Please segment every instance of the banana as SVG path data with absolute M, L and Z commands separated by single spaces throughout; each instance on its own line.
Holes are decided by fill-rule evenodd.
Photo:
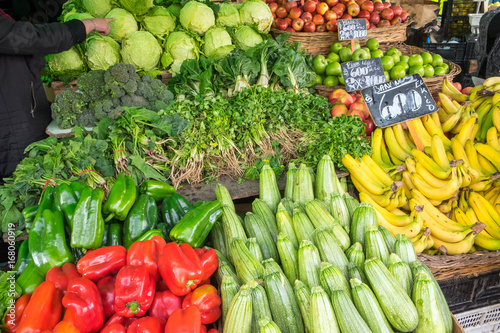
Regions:
M 457 199 L 458 198 L 454 198 L 450 199 L 445 201 L 444 200 L 442 204 L 438 206 L 438 209 L 444 214 L 450 213 L 454 207 L 452 206 L 456 205 Z
M 492 117 L 493 123 L 498 132 L 499 130 L 500 132 L 500 109 L 499 107 L 495 107 L 493 111 L 493 115 Z M 499 93 L 498 95 L 500 95 Z
M 469 252 L 473 246 L 477 235 L 481 231 L 473 230 L 471 229 L 464 239 L 460 241 L 456 242 L 447 242 L 440 239 L 436 236 L 432 235 L 429 236 L 433 239 L 434 243 L 433 247 L 438 249 L 441 252 L 445 254 L 452 255 L 464 254 Z
M 427 242 L 426 250 L 427 250 L 432 248 L 434 244 L 434 240 L 431 237 L 428 237 Z M 428 235 L 430 236 L 430 234 Z
M 492 173 L 490 173 L 484 170 L 481 166 L 478 159 L 478 155 L 473 143 L 473 140 L 467 140 L 464 147 L 467 157 L 470 166 L 478 172 L 480 177 L 491 176 Z
M 435 125 L 438 130 L 442 133 L 441 122 L 440 122 L 438 114 L 435 112 L 429 115 L 429 117 L 433 120 Z M 428 128 L 429 134 L 430 132 Z
M 445 79 L 443 83 L 442 90 L 443 93 L 448 96 L 452 98 L 456 101 L 460 103 L 461 103 L 465 102 L 468 98 L 468 96 L 464 94 L 461 93 L 452 83 L 447 80 L 449 79 Z
M 457 109 L 461 107 L 462 105 L 456 101 L 455 100 L 451 100 L 452 103 Z
M 422 152 L 416 149 L 411 150 L 415 161 L 420 163 L 430 172 L 436 177 L 442 179 L 447 179 L 451 173 L 451 168 L 447 170 L 443 170 L 434 160 Z
M 362 163 L 360 164 L 364 164 L 363 169 L 367 169 L 371 171 L 372 173 L 382 184 L 390 186 L 392 185 L 393 181 L 389 176 L 370 156 L 365 154 L 361 159 L 362 159 Z
M 396 194 L 399 201 L 396 207 L 397 208 L 406 206 L 408 203 L 408 199 L 406 196 L 405 191 L 403 186 L 396 191 Z
M 469 139 L 473 130 L 475 124 L 477 120 L 475 117 L 471 117 L 466 121 L 461 130 L 455 137 L 459 142 L 462 146 L 465 146 L 465 142 Z
M 445 94 L 441 93 L 439 93 L 439 100 L 444 110 L 449 114 L 454 114 L 458 112 L 458 108 Z
M 480 125 L 480 129 L 477 135 L 476 136 L 477 139 L 481 141 L 486 141 L 486 138 L 487 132 L 490 128 L 494 126 L 493 121 L 493 114 L 494 108 L 492 108 L 484 117 L 482 121 L 483 122 L 478 122 Z
M 370 173 L 364 172 L 367 171 L 360 168 L 361 163 L 358 162 L 351 158 L 353 161 L 346 159 L 347 154 L 342 160 L 342 162 L 349 171 L 351 175 L 351 178 L 356 180 L 371 193 L 378 195 L 382 195 L 388 191 L 390 191 L 391 187 L 383 184 Z
M 471 99 L 472 106 L 476 112 L 481 105 L 491 103 L 492 101 L 492 96 L 480 96 L 482 97 L 477 97 L 473 102 Z
M 473 209 L 475 214 L 480 221 L 486 224 L 486 231 L 492 236 L 496 238 L 500 238 L 500 225 L 497 223 L 500 223 L 500 217 L 498 213 L 492 205 L 480 195 L 474 192 L 471 192 L 469 198 L 469 204 Z
M 495 174 L 497 171 L 491 162 L 482 155 L 481 154 L 477 154 L 478 158 L 478 161 L 484 173 Z
M 496 170 L 496 171 L 500 171 L 500 152 L 499 152 L 492 147 L 488 145 L 480 143 L 476 143 L 474 146 L 479 154 L 485 158 L 493 165 Z
M 406 160 L 405 158 L 405 164 L 407 171 L 412 172 L 416 172 L 416 164 L 415 160 L 410 157 L 409 156 Z
M 443 141 L 441 139 L 439 135 L 435 134 L 434 134 L 431 139 L 431 148 L 432 156 L 437 165 L 441 167 L 444 171 L 447 171 L 450 167 L 450 162 L 447 157 L 446 152 Z
M 377 216 L 379 225 L 386 227 L 391 233 L 395 235 L 399 234 L 403 234 L 410 238 L 416 237 L 422 228 L 423 224 L 423 220 L 419 213 L 413 210 L 411 214 L 412 222 L 404 227 L 399 227 L 395 226 L 390 223 L 377 211 L 376 212 Z
M 493 104 L 490 102 L 483 104 L 476 109 L 476 113 L 478 116 L 478 124 L 480 125 L 480 129 L 482 126 L 482 122 L 483 124 L 484 119 L 491 110 L 493 108 Z
M 489 87 L 499 84 L 500 84 L 500 77 L 489 77 L 491 78 L 487 78 L 483 83 L 483 85 L 485 90 L 489 90 Z
M 391 127 L 387 127 L 384 131 L 384 138 L 389 150 L 389 153 L 394 155 L 394 157 L 398 160 L 403 161 L 408 157 L 410 156 L 410 153 L 406 152 L 399 144 L 396 139 L 393 129 Z
M 411 120 L 417 132 L 417 133 L 421 140 L 424 147 L 432 145 L 431 144 L 431 136 L 422 123 L 421 118 L 417 118 L 412 120 Z
M 421 230 L 420 231 L 415 237 L 411 238 L 408 239 L 413 243 L 414 243 L 420 239 L 422 237 L 425 230 L 429 228 L 425 228 Z
M 420 164 L 422 163 L 417 162 L 415 167 L 416 171 L 425 181 L 425 182 L 429 184 L 429 186 L 440 186 L 438 187 L 447 186 L 449 181 L 450 180 L 443 180 L 436 177 L 431 173 L 424 167 Z
M 389 211 L 385 208 L 379 205 L 368 195 L 366 193 L 360 192 L 359 198 L 361 202 L 365 202 L 371 204 L 373 208 L 381 214 L 384 218 L 387 221 L 393 225 L 399 227 L 404 227 L 410 224 L 414 220 L 408 215 L 402 215 L 394 214 Z
M 484 193 L 483 197 L 489 202 L 493 205 L 495 204 L 495 200 L 499 194 L 500 193 L 500 189 L 499 187 L 495 187 L 493 188 L 485 193 Z
M 389 157 L 386 149 L 382 129 L 378 127 L 372 134 L 372 148 L 373 152 L 372 156 L 376 163 L 382 166 L 386 167 L 390 167 L 394 166 Z
M 392 194 L 390 191 L 388 191 L 381 195 L 377 195 L 372 193 L 367 189 L 355 178 L 350 177 L 354 185 L 359 192 L 362 192 L 368 195 L 379 205 L 383 207 L 385 207 L 389 206 Z
M 467 155 L 464 148 L 460 143 L 454 136 L 451 140 L 451 145 L 453 156 L 454 156 L 456 160 L 463 160 L 463 161 L 466 165 L 470 165 Z
M 399 165 L 404 164 L 404 160 L 401 160 L 395 156 L 394 155 L 390 150 L 388 153 L 390 158 L 392 162 L 393 163 L 397 165 Z
M 498 139 L 498 132 L 496 128 L 497 127 L 491 127 L 487 132 L 486 139 L 486 143 L 493 148 L 498 152 L 500 152 L 500 143 Z
M 479 181 L 469 185 L 469 189 L 470 189 L 476 192 L 480 192 L 485 191 L 489 189 L 493 186 L 493 181 L 489 179 L 484 180 L 480 181 Z
M 446 133 L 450 131 L 458 124 L 462 117 L 462 112 L 458 112 L 450 116 L 447 120 L 442 123 L 442 128 L 444 130 L 442 131 Z
M 398 144 L 407 154 L 411 154 L 411 149 L 413 149 L 410 144 L 407 140 L 402 126 L 400 123 L 393 126 L 392 127 L 394 134 Z
M 493 203 L 492 204 L 498 212 L 498 205 L 500 205 L 500 193 L 495 199 Z
M 420 238 L 414 242 L 412 242 L 416 253 L 421 253 L 427 248 L 428 240 L 429 237 L 431 232 L 429 228 L 425 228 L 425 229 Z
M 477 92 L 483 89 L 483 85 L 478 85 L 480 86 L 473 87 L 470 92 L 469 95 L 469 100 L 472 102 L 481 97 L 477 96 Z
M 445 111 L 442 107 L 439 107 L 437 113 L 440 123 L 439 127 L 440 125 L 440 128 L 442 123 L 443 123 L 450 118 L 453 114 L 450 114 Z
M 480 125 L 477 123 L 475 123 L 468 139 L 474 141 L 477 134 L 480 128 Z
M 439 186 L 438 184 L 429 184 L 417 173 L 411 174 L 411 178 L 413 183 L 419 191 L 427 197 L 432 199 L 439 200 L 446 200 L 456 196 L 460 185 L 458 180 L 456 168 L 452 168 L 452 175 L 451 179 L 447 181 L 447 184 L 443 186 Z
M 411 193 L 410 191 L 415 188 L 411 180 L 411 176 L 409 171 L 404 171 L 402 174 L 402 178 L 403 188 L 405 192 L 405 194 L 407 198 L 411 198 Z
M 469 169 L 467 169 L 468 166 L 464 164 L 460 164 L 458 165 L 457 166 L 457 173 L 460 174 L 461 181 L 460 184 L 460 188 L 468 187 L 468 186 L 472 184 L 473 180 L 473 178 L 469 172 Z
M 500 92 L 500 84 L 496 84 L 487 88 L 489 89 L 487 90 L 495 92 Z
M 429 115 L 422 117 L 422 122 L 424 126 L 430 135 L 438 135 L 442 141 L 442 142 L 446 149 L 449 149 L 451 144 L 450 141 L 444 134 L 441 127 L 441 124 L 437 125 L 430 115 Z M 433 115 L 435 114 L 437 113 L 433 113 Z
M 458 206 L 461 210 L 465 212 L 465 210 L 469 208 L 468 199 L 468 192 L 464 191 L 461 191 L 459 195 Z M 462 224 L 464 224 L 458 221 L 456 221 Z
M 492 98 L 492 104 L 494 105 L 500 102 L 500 95 L 499 93 L 495 93 Z

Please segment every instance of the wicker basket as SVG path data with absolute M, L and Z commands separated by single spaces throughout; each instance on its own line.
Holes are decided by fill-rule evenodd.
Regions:
M 287 42 L 301 42 L 301 49 L 305 50 L 308 54 L 316 55 L 319 54 L 327 55 L 330 51 L 330 47 L 334 42 L 339 42 L 337 32 L 315 32 L 313 33 L 303 32 L 290 33 Z M 411 23 L 410 18 L 404 23 L 388 27 L 367 30 L 367 39 L 359 39 L 355 40 L 363 46 L 369 38 L 376 38 L 381 45 L 386 43 L 403 42 L 407 40 L 407 29 Z M 271 28 L 271 35 L 274 37 L 286 32 L 275 28 Z M 351 42 L 347 40 L 345 41 L 340 41 L 344 46 Z

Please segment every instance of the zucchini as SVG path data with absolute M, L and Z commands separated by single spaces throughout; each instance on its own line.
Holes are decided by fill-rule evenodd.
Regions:
M 267 318 L 262 318 L 258 321 L 259 327 L 259 333 L 281 333 L 281 331 L 276 323 L 271 320 Z
M 349 274 L 349 279 L 357 279 L 366 284 L 368 284 L 369 283 L 364 272 L 362 268 L 362 266 L 358 266 L 357 264 L 353 263 L 349 263 L 349 268 L 348 266 Z
M 394 252 L 395 253 L 401 258 L 401 260 L 409 264 L 414 261 L 417 261 L 417 256 L 416 252 L 412 243 L 405 234 L 400 234 L 396 235 L 396 241 L 394 247 L 395 247 Z
M 280 233 L 278 236 L 277 247 L 284 273 L 290 282 L 295 281 L 299 276 L 298 272 L 297 253 L 297 249 L 293 245 L 291 241 L 284 235 Z
M 263 277 L 263 267 L 261 263 L 252 255 L 246 246 L 244 241 L 240 239 L 233 239 L 230 249 L 233 254 L 235 267 L 236 272 L 238 277 L 241 282 L 246 283 L 249 281 L 258 279 Z
M 387 266 L 388 269 L 394 277 L 400 284 L 411 298 L 411 292 L 413 284 L 413 279 L 411 270 L 408 264 L 402 261 L 397 254 L 393 253 L 390 256 L 388 265 Z
M 292 216 L 280 202 L 276 215 L 276 219 L 279 232 L 286 236 L 293 244 L 295 248 L 298 248 L 299 244 L 293 228 L 293 221 Z
M 279 233 L 276 218 L 276 210 L 274 213 L 265 202 L 259 199 L 255 199 L 252 203 L 252 212 L 257 215 L 260 216 L 265 223 L 275 243 L 278 234 Z
M 358 279 L 355 278 L 350 280 L 351 291 L 354 304 L 359 313 L 373 333 L 392 333 L 394 332 L 390 324 L 385 316 L 381 307 L 369 286 Z
M 262 264 L 264 268 L 263 275 L 265 276 L 274 273 L 279 273 L 282 275 L 284 275 L 284 273 L 281 267 L 272 259 L 267 259 L 263 261 Z
M 382 235 L 378 229 L 377 226 L 372 224 L 367 226 L 365 234 L 365 244 L 366 258 L 378 258 L 385 264 L 383 265 L 388 265 L 389 259 L 389 252 L 385 242 Z
M 260 247 L 256 240 L 256 238 L 248 238 L 245 242 L 246 247 L 247 247 L 250 252 L 258 262 L 262 262 L 264 260 L 262 252 Z
M 293 204 L 294 210 L 297 209 L 301 212 L 304 213 L 306 213 L 305 209 L 305 205 L 295 202 Z M 292 216 L 293 218 L 293 213 Z
M 258 215 L 247 211 L 244 221 L 244 228 L 248 237 L 252 237 L 255 238 L 262 252 L 263 259 L 273 258 L 277 262 L 279 263 L 279 256 L 276 248 L 276 244 L 272 236 L 263 219 Z
M 304 328 L 299 307 L 295 298 L 293 290 L 289 282 L 284 275 L 278 272 L 275 272 L 264 276 L 264 284 L 273 318 L 282 332 L 295 333 L 304 333 Z M 227 332 L 240 332 L 235 330 L 236 331 L 224 331 Z
M 317 172 L 315 186 L 315 194 L 316 198 L 322 200 L 326 199 L 333 194 L 339 194 L 339 181 L 336 174 L 334 164 L 331 159 L 329 155 L 324 155 L 317 165 Z
M 260 333 L 259 319 L 264 318 L 271 320 L 272 316 L 267 297 L 266 293 L 264 289 L 260 284 L 255 281 L 251 281 L 247 284 L 250 286 L 252 298 L 252 333 Z
M 300 245 L 298 250 L 297 259 L 298 265 L 299 279 L 305 283 L 309 288 L 320 285 L 319 271 L 320 263 L 320 258 L 318 250 L 312 242 L 308 240 L 303 240 Z
M 325 206 L 324 202 L 317 199 L 314 199 L 305 204 L 305 209 L 308 216 L 315 228 L 328 227 L 339 223 L 334 218 L 328 211 Z
M 320 287 L 318 286 L 311 289 L 311 295 L 310 305 L 311 311 L 311 316 L 312 332 L 331 333 L 341 333 L 333 309 L 328 296 L 326 292 Z
M 343 227 L 338 223 L 337 223 L 332 226 L 331 227 L 333 236 L 336 238 L 342 250 L 346 251 L 349 247 L 351 244 L 350 238 L 349 236 Z
M 381 225 L 379 225 L 378 228 L 382 235 L 389 251 L 389 253 L 394 253 L 395 247 L 395 242 L 396 240 L 394 236 L 388 229 Z
M 293 200 L 290 198 L 283 198 L 280 203 L 281 203 L 291 216 L 293 215 L 293 208 L 294 208 L 293 204 Z
M 346 277 L 341 273 L 340 269 L 329 263 L 324 262 L 321 263 L 320 276 L 320 281 L 322 288 L 329 294 L 327 295 L 332 295 L 332 292 L 338 290 L 345 290 L 350 298 L 350 288 L 347 281 Z
M 216 273 L 216 280 L 220 285 L 224 276 L 229 275 L 233 277 L 238 283 L 239 285 L 240 281 L 237 275 L 234 267 L 220 252 L 216 250 L 216 251 L 219 261 L 218 267 Z
M 347 192 L 343 194 L 343 198 L 346 205 L 348 209 L 350 215 L 351 225 L 354 214 L 354 212 L 360 204 L 360 202 L 353 197 L 348 193 Z
M 348 190 L 347 181 L 346 177 L 342 177 L 344 178 L 340 178 L 339 181 L 340 186 L 339 188 L 343 193 L 347 193 Z
M 331 229 L 324 228 L 322 229 L 318 229 L 313 233 L 314 237 L 314 241 L 317 247 L 322 261 L 329 262 L 339 268 L 345 276 L 347 276 L 348 270 L 348 266 L 349 262 L 341 247 L 339 245 L 336 239 L 333 235 Z
M 302 315 L 303 320 L 306 333 L 313 333 L 312 326 L 311 312 L 310 305 L 311 293 L 309 288 L 306 284 L 299 280 L 295 280 L 294 287 L 294 291 L 296 299 Z
M 416 276 L 412 294 L 412 298 L 417 310 L 419 318 L 418 325 L 414 332 L 417 333 L 438 333 L 445 332 L 445 324 L 439 310 L 438 300 L 433 283 L 426 272 L 419 272 Z
M 288 170 L 286 176 L 286 182 L 284 194 L 284 197 L 291 200 L 293 199 L 294 175 L 295 176 L 297 169 L 296 165 L 293 162 L 288 164 Z
M 234 297 L 237 293 L 240 287 L 239 283 L 235 280 L 233 276 L 225 275 L 222 279 L 222 284 L 221 282 L 220 287 L 222 306 L 222 323 L 224 324 L 231 303 Z
M 364 264 L 365 259 L 365 255 L 363 250 L 363 246 L 359 242 L 355 242 L 346 252 L 346 256 L 349 262 L 353 263 L 362 268 Z
M 228 251 L 226 243 L 225 238 L 223 227 L 221 221 L 217 220 L 214 224 L 210 232 L 212 247 L 222 253 L 224 257 L 228 257 Z
M 309 240 L 313 233 L 315 229 L 311 222 L 305 213 L 300 211 L 298 208 L 294 208 L 294 213 L 292 218 L 293 228 L 298 241 L 300 247 L 300 243 L 304 240 Z
M 354 212 L 351 223 L 351 230 L 350 235 L 352 243 L 358 242 L 365 247 L 364 241 L 366 229 L 369 225 L 373 225 L 378 226 L 378 222 L 376 212 L 374 208 L 370 204 L 362 202 Z
M 233 201 L 229 192 L 225 186 L 220 183 L 219 182 L 216 186 L 215 193 L 217 199 L 221 204 L 223 206 L 225 205 L 229 207 L 234 211 L 235 211 L 235 207 Z
M 243 285 L 233 299 L 228 310 L 225 322 L 223 332 L 232 332 L 251 333 L 252 321 L 252 297 L 250 287 L 247 285 Z
M 276 176 L 274 171 L 269 164 L 265 164 L 262 168 L 260 173 L 259 188 L 259 198 L 265 202 L 274 214 L 276 215 L 277 207 L 281 199 L 281 197 L 277 182 Z
M 233 239 L 239 239 L 245 241 L 247 237 L 242 224 L 239 217 L 234 210 L 227 206 L 222 206 L 222 223 L 225 239 L 225 243 L 228 250 L 227 257 L 233 265 L 234 261 L 233 255 L 231 252 L 231 246 Z
M 293 190 L 292 197 L 294 203 L 305 204 L 314 199 L 313 182 L 312 176 L 308 168 L 305 164 L 300 164 L 298 169 L 294 176 Z
M 365 261 L 364 270 L 371 287 L 379 302 L 388 320 L 396 330 L 403 332 L 411 332 L 418 326 L 418 314 L 414 304 L 396 279 L 392 275 L 382 262 L 378 259 L 369 259 Z
M 353 333 L 372 332 L 368 326 L 356 308 L 349 294 L 344 290 L 336 290 L 332 292 L 331 297 L 334 312 L 337 319 L 338 324 L 342 333 Z
M 341 195 L 335 194 L 332 194 L 329 200 L 330 213 L 339 223 L 346 231 L 348 233 L 350 233 L 350 226 L 351 220 L 349 211 Z

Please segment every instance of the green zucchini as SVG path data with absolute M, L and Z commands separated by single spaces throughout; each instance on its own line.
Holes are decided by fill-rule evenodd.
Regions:
M 384 239 L 386 244 L 389 251 L 389 253 L 394 253 L 395 247 L 395 242 L 396 240 L 394 236 L 388 229 L 381 225 L 380 226 L 379 224 L 378 229 L 381 233 Z
M 309 240 L 313 233 L 315 229 L 311 222 L 306 213 L 300 211 L 299 209 L 295 208 L 292 220 L 293 226 L 294 231 L 300 246 L 300 242 L 304 240 Z
M 244 228 L 248 237 L 256 238 L 256 240 L 262 252 L 263 259 L 273 258 L 277 262 L 279 263 L 279 256 L 276 247 L 275 241 L 272 236 L 263 219 L 258 215 L 247 211 L 244 221 Z
M 283 198 L 280 203 L 281 203 L 291 216 L 293 215 L 293 210 L 294 206 L 293 201 L 291 198 Z
M 262 318 L 258 321 L 259 327 L 260 327 L 258 332 L 261 333 L 281 333 L 281 331 L 276 323 L 271 320 L 267 318 Z
M 245 242 L 246 247 L 247 247 L 250 252 L 258 262 L 262 262 L 264 260 L 262 252 L 260 247 L 256 240 L 256 238 L 248 238 Z
M 416 276 L 412 294 L 412 298 L 417 310 L 419 319 L 417 327 L 414 332 L 417 333 L 440 333 L 445 332 L 445 324 L 439 310 L 438 300 L 433 283 L 426 272 L 419 272 Z
M 396 253 L 392 253 L 389 259 L 389 263 L 387 266 L 388 269 L 394 277 L 400 284 L 409 296 L 411 297 L 411 292 L 413 284 L 413 279 L 411 270 L 408 264 L 402 261 Z
M 308 216 L 315 228 L 328 227 L 338 223 L 334 218 L 328 211 L 325 206 L 324 202 L 317 199 L 314 199 L 305 204 L 305 209 Z
M 298 251 L 297 258 L 298 265 L 299 279 L 305 283 L 309 288 L 320 285 L 319 272 L 320 262 L 321 264 L 319 253 L 317 248 L 311 241 L 307 240 L 303 240 L 300 244 Z
M 235 269 L 238 277 L 241 282 L 246 283 L 249 281 L 258 279 L 263 277 L 263 267 L 261 263 L 252 255 L 246 246 L 244 241 L 240 239 L 233 239 L 230 249 L 233 254 L 234 260 Z
M 259 319 L 264 318 L 271 320 L 272 316 L 267 297 L 266 293 L 264 289 L 260 284 L 255 281 L 251 281 L 247 284 L 250 286 L 252 298 L 252 333 L 260 333 Z
M 217 249 L 216 252 L 219 260 L 219 264 L 216 273 L 216 279 L 219 284 L 221 283 L 224 276 L 229 275 L 233 277 L 239 284 L 241 282 L 240 281 L 236 273 L 234 266 L 230 263 L 228 259 L 223 256 Z
M 401 259 L 403 261 L 409 264 L 414 261 L 417 261 L 417 256 L 416 252 L 412 243 L 405 234 L 397 234 L 396 237 L 394 253 L 396 253 Z
M 245 241 L 247 237 L 242 224 L 239 217 L 234 210 L 227 206 L 222 206 L 222 223 L 225 239 L 225 243 L 228 250 L 227 257 L 233 265 L 234 261 L 233 255 L 231 252 L 231 246 L 233 239 L 239 239 Z
M 247 285 L 243 285 L 233 299 L 228 310 L 224 326 L 223 332 L 232 332 L 251 333 L 252 321 L 252 297 L 250 287 Z
M 329 199 L 330 213 L 340 224 L 346 231 L 348 233 L 350 233 L 350 228 L 351 220 L 349 211 L 346 205 L 342 196 L 337 194 L 333 194 Z
M 317 247 L 319 251 L 320 255 L 322 261 L 329 262 L 339 268 L 345 276 L 347 276 L 348 270 L 348 266 L 349 262 L 345 254 L 342 249 L 339 245 L 337 239 L 333 235 L 331 229 L 327 228 L 320 229 L 316 229 L 314 233 L 314 240 Z
M 216 186 L 215 193 L 217 199 L 223 206 L 225 205 L 229 207 L 234 211 L 235 211 L 235 209 L 233 201 L 229 192 L 225 186 L 220 183 L 219 182 Z
M 286 176 L 286 181 L 284 195 L 285 198 L 292 200 L 293 198 L 294 177 L 297 171 L 297 168 L 296 166 L 293 162 L 288 164 L 288 170 Z
M 259 199 L 255 199 L 252 203 L 252 212 L 257 215 L 260 216 L 265 223 L 274 241 L 276 241 L 278 233 L 279 233 L 276 218 L 276 212 L 273 212 L 269 207 L 263 200 Z
M 222 279 L 222 284 L 221 282 L 220 287 L 222 306 L 222 323 L 224 324 L 230 305 L 234 297 L 237 293 L 240 287 L 239 283 L 235 280 L 233 276 L 225 275 Z
M 330 263 L 323 262 L 321 263 L 320 276 L 320 281 L 322 288 L 326 291 L 328 295 L 331 295 L 333 291 L 338 290 L 345 290 L 350 297 L 350 288 L 346 278 L 342 273 L 338 267 L 336 267 Z
M 348 209 L 350 215 L 351 225 L 354 214 L 354 212 L 360 204 L 360 202 L 353 197 L 348 193 L 347 192 L 342 195 L 345 203 Z
M 333 308 L 339 326 L 342 333 L 351 333 L 372 332 L 368 326 L 362 317 L 359 313 L 350 297 L 350 293 L 348 293 L 344 290 L 336 290 L 332 292 L 331 297 Z
M 315 195 L 317 199 L 323 200 L 327 198 L 331 195 L 340 193 L 339 188 L 339 181 L 336 174 L 334 164 L 331 159 L 329 155 L 324 155 L 317 165 L 317 171 L 315 189 Z
M 210 232 L 211 239 L 212 243 L 212 247 L 220 252 L 226 257 L 228 256 L 227 246 L 226 243 L 222 222 L 218 220 L 214 224 Z
M 376 212 L 374 208 L 370 204 L 362 202 L 354 212 L 351 222 L 351 230 L 350 235 L 352 243 L 358 242 L 362 245 L 365 246 L 364 242 L 366 229 L 369 225 L 373 225 L 378 226 L 378 222 Z
M 362 268 L 364 264 L 365 259 L 365 255 L 363 250 L 363 246 L 359 242 L 355 242 L 357 243 L 352 244 L 350 248 L 346 250 L 346 256 L 349 262 L 353 263 Z
M 367 226 L 365 233 L 365 244 L 366 258 L 378 258 L 385 264 L 383 265 L 388 265 L 389 259 L 389 252 L 385 242 L 382 235 L 378 229 L 377 226 L 372 224 Z
M 274 273 L 279 273 L 282 275 L 284 275 L 284 273 L 280 265 L 277 264 L 274 260 L 270 258 L 263 261 L 262 264 L 264 269 L 263 274 L 265 276 Z
M 274 171 L 269 164 L 265 164 L 262 168 L 260 173 L 259 188 L 259 198 L 265 202 L 274 214 L 276 215 L 277 207 L 281 199 L 281 197 L 277 182 L 276 176 Z
M 284 273 L 290 282 L 294 281 L 299 278 L 298 270 L 297 253 L 297 249 L 293 245 L 291 241 L 284 235 L 281 232 L 278 236 L 277 247 Z
M 296 299 L 302 315 L 303 320 L 306 333 L 313 333 L 312 326 L 311 312 L 310 305 L 311 293 L 309 288 L 306 284 L 299 280 L 295 280 L 294 287 L 294 291 Z
M 300 165 L 294 176 L 293 190 L 292 197 L 294 203 L 305 204 L 312 200 L 314 200 L 314 196 L 313 183 L 312 175 L 308 168 L 305 164 L 300 164 Z
M 321 287 L 317 286 L 311 289 L 311 301 L 310 299 L 311 316 L 312 332 L 314 333 L 318 332 L 325 333 L 339 333 L 341 332 L 338 325 L 337 320 L 328 296 L 326 292 Z
M 298 248 L 299 244 L 293 228 L 293 221 L 292 216 L 285 208 L 282 203 L 279 203 L 276 215 L 276 219 L 279 232 L 286 236 L 293 244 L 295 248 Z
M 348 275 L 349 279 L 357 279 L 366 284 L 368 284 L 369 283 L 364 272 L 362 268 L 362 265 L 361 267 L 354 263 L 349 263 L 349 265 L 348 269 L 349 273 Z

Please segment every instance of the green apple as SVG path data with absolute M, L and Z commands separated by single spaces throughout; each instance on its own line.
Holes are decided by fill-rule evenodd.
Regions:
M 321 75 L 317 74 L 316 77 L 316 85 L 322 85 L 322 83 L 323 79 Z
M 335 62 L 339 62 L 340 60 L 340 56 L 336 53 L 332 52 L 330 53 L 329 53 L 326 59 L 329 63 Z
M 387 55 L 381 58 L 381 60 L 384 71 L 390 71 L 394 65 L 394 61 L 392 57 Z
M 367 59 L 371 58 L 369 57 L 371 56 L 362 49 L 358 49 L 360 50 L 355 50 L 353 54 L 352 55 L 352 60 L 354 61 Z
M 424 69 L 422 65 L 414 65 L 409 68 L 409 73 L 410 75 L 418 73 L 423 77 L 424 77 Z
M 445 73 L 448 74 L 449 72 L 449 67 L 447 63 L 443 63 L 440 67 L 443 67 L 445 69 Z
M 370 58 L 371 50 L 367 47 L 363 47 L 363 48 L 360 49 L 363 50 L 369 55 L 369 59 Z
M 355 50 L 357 50 L 361 49 L 361 45 L 357 42 L 354 43 L 355 47 Z M 350 48 L 350 45 L 349 46 Z
M 447 74 L 445 68 L 441 66 L 438 66 L 434 67 L 434 74 L 437 75 L 443 75 Z
M 391 80 L 390 75 L 388 71 L 384 71 L 384 73 L 386 81 L 390 81 Z
M 343 47 L 343 45 L 339 42 L 335 42 L 337 43 L 332 44 L 330 48 L 330 51 L 338 54 Z
M 423 60 L 423 64 L 425 65 L 430 64 L 432 63 L 433 59 L 432 55 L 428 52 L 422 52 L 421 56 Z
M 337 77 L 335 76 L 326 76 L 324 80 L 323 79 L 323 84 L 327 86 L 335 86 L 339 84 L 339 81 Z
M 400 61 L 403 62 L 408 63 L 409 59 L 409 56 L 403 55 L 400 56 Z
M 408 63 L 401 61 L 397 63 L 396 62 L 395 66 L 400 66 L 404 68 L 405 72 L 408 72 L 409 68 L 409 67 Z
M 371 58 L 382 58 L 384 55 L 382 50 L 376 50 L 371 52 Z
M 388 55 L 398 54 L 397 51 L 398 51 L 397 49 L 393 47 L 393 48 L 388 49 L 385 53 L 385 55 L 387 55 L 390 56 Z
M 340 57 L 342 62 L 348 62 L 352 60 L 352 53 L 350 48 L 342 48 L 339 52 Z
M 374 51 L 379 49 L 379 44 L 378 40 L 374 38 L 371 38 L 367 40 L 366 45 L 370 50 L 370 51 Z
M 326 71 L 325 72 L 327 76 L 339 76 L 341 73 L 341 66 L 339 62 L 332 62 L 326 67 Z
M 417 54 L 412 54 L 414 55 L 411 55 L 408 61 L 410 68 L 417 65 L 423 66 L 423 60 L 421 56 Z
M 339 82 L 341 85 L 345 85 L 345 83 L 342 73 L 338 78 Z
M 391 55 L 389 55 L 393 58 L 394 62 L 395 63 L 396 63 L 400 62 L 400 58 L 399 54 L 395 53 Z
M 390 73 L 390 77 L 392 81 L 393 80 L 406 76 L 406 74 L 405 70 L 402 66 L 396 65 L 391 69 Z
M 325 57 L 326 56 L 320 55 L 316 55 L 313 60 L 313 65 L 314 69 L 317 74 L 323 74 L 325 71 L 328 64 L 328 62 Z
M 431 66 L 433 65 L 428 64 L 426 65 L 424 65 L 424 77 L 430 77 L 434 76 L 434 67 Z
M 441 66 L 443 64 L 443 60 L 442 56 L 438 54 L 434 54 L 432 57 L 432 66 L 434 67 Z

